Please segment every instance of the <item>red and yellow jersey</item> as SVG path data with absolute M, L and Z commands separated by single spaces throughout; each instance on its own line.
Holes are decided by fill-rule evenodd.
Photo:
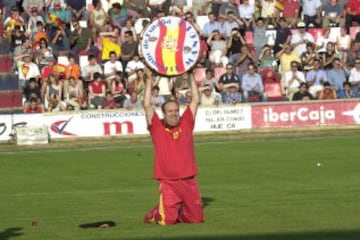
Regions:
M 151 125 L 148 126 L 153 142 L 155 149 L 155 153 L 154 178 L 161 180 L 170 180 L 183 179 L 197 175 L 197 171 L 192 132 L 195 124 L 193 115 L 190 108 L 188 106 L 180 119 L 178 126 L 170 129 L 165 127 L 162 121 L 155 111 L 151 121 Z

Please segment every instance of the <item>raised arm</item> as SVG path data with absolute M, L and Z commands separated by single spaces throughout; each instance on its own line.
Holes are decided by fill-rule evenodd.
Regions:
M 197 110 L 200 103 L 200 96 L 198 88 L 196 84 L 193 72 L 191 72 L 190 75 L 190 80 L 192 96 L 192 99 L 189 105 L 190 108 L 193 114 L 194 118 L 196 117 Z
M 154 112 L 154 110 L 152 106 L 151 105 L 151 92 L 153 84 L 153 75 L 150 69 L 146 68 L 145 70 L 145 74 L 147 78 L 146 81 L 145 85 L 144 100 L 143 105 L 145 112 L 146 120 L 148 125 L 151 125 L 151 120 L 153 116 Z

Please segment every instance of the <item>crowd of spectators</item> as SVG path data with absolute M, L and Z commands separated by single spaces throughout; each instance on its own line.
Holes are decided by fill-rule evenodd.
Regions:
M 339 0 L 215 0 L 208 1 L 193 0 L 190 7 L 186 0 L 93 0 L 91 5 L 84 0 L 0 0 L 0 37 L 2 42 L 9 41 L 10 53 L 14 60 L 14 70 L 18 75 L 19 83 L 24 95 L 24 112 L 63 111 L 86 109 L 137 108 L 141 107 L 146 79 L 144 72 L 146 65 L 138 48 L 142 30 L 153 20 L 165 16 L 179 16 L 190 22 L 198 32 L 201 39 L 201 53 L 195 67 L 199 69 L 205 69 L 203 77 L 196 79 L 202 94 L 201 105 L 235 104 L 252 101 L 267 101 L 268 97 L 264 87 L 269 82 L 281 84 L 281 96 L 287 101 L 319 99 L 360 98 L 360 32 L 350 35 L 350 31 L 360 24 L 360 0 L 337 1 Z M 185 105 L 192 101 L 189 81 L 191 77 L 188 73 L 175 77 L 156 76 L 152 92 L 152 104 L 156 107 L 161 105 L 166 99 L 173 98 Z M 223 70 L 221 75 L 216 75 L 215 70 Z

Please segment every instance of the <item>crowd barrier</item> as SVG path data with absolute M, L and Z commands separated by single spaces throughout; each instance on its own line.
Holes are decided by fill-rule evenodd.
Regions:
M 232 131 L 246 129 L 277 128 L 287 128 L 313 126 L 360 125 L 360 99 L 354 99 L 356 100 L 299 102 L 279 102 L 252 104 L 242 104 L 233 106 L 209 107 L 199 108 L 195 125 L 195 132 L 205 132 Z M 18 114 L 2 115 L 0 121 L 0 141 L 6 141 L 10 140 L 13 133 L 13 129 L 18 126 L 46 126 L 49 133 L 50 139 L 115 136 L 126 135 L 137 135 L 148 134 L 145 118 L 145 114 L 143 110 L 137 110 L 129 111 L 120 109 L 118 110 L 107 110 L 53 113 L 35 114 Z M 156 111 L 161 115 L 160 110 Z

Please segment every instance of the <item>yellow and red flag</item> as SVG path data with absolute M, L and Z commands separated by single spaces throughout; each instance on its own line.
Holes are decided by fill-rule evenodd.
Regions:
M 49 19 L 51 23 L 57 26 L 63 25 L 64 24 L 63 20 L 54 14 L 49 12 L 48 15 Z
M 28 65 L 26 64 L 22 64 L 21 66 L 21 70 L 23 74 L 25 79 L 27 78 L 27 74 L 28 74 L 30 69 Z
M 276 0 L 275 3 L 275 8 L 280 12 L 281 12 L 285 9 L 284 8 L 283 0 Z

